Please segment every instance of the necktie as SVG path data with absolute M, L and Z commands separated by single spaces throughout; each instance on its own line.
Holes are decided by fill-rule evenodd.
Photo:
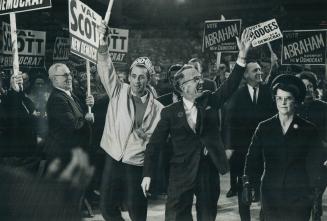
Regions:
M 254 90 L 253 93 L 253 104 L 256 104 L 257 102 L 257 88 L 255 87 L 252 89 Z
M 202 122 L 202 108 L 198 103 L 194 104 L 196 105 L 197 111 L 196 127 L 195 128 L 197 134 L 199 134 L 201 130 Z

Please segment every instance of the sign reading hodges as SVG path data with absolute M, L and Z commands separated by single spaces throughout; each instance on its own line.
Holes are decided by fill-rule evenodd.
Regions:
M 236 20 L 227 20 L 221 21 L 219 20 L 205 21 L 204 30 L 202 51 L 217 52 L 237 52 L 238 50 L 236 38 L 240 35 L 241 22 L 240 18 Z
M 129 30 L 126 29 L 110 28 L 109 38 L 110 40 L 109 51 L 113 62 L 126 62 L 126 55 L 128 51 L 128 40 Z
M 31 67 L 43 67 L 45 63 L 45 52 L 46 36 L 46 32 L 30 30 L 17 29 L 17 39 L 19 58 L 19 62 L 20 66 Z M 2 42 L 3 42 L 1 50 L 0 62 L 0 66 L 6 67 L 10 67 L 13 65 L 12 46 L 10 27 L 8 23 L 3 22 L 2 25 L 3 37 Z
M 276 20 L 274 19 L 272 19 L 270 20 L 247 28 L 251 31 L 251 37 L 254 36 L 254 38 L 252 42 L 252 46 L 254 47 L 270 42 L 283 37 Z
M 51 0 L 0 0 L 0 15 L 7 14 L 14 12 L 16 13 L 20 12 L 29 11 L 46 8 L 50 8 L 51 6 Z
M 296 30 L 292 31 L 284 31 L 283 34 L 284 36 L 282 42 L 282 64 L 310 64 L 312 65 L 325 64 L 326 56 L 326 36 L 327 30 Z
M 97 61 L 97 51 L 99 43 L 99 35 L 97 31 L 97 26 L 102 20 L 101 16 L 99 15 L 85 4 L 77 0 L 69 0 L 68 4 L 69 10 L 69 26 L 71 45 L 70 51 L 75 54 L 88 60 L 91 62 L 96 63 Z

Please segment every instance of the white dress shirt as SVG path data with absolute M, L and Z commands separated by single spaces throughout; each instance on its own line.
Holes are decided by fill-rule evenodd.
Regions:
M 254 102 L 254 88 L 248 84 L 247 83 L 248 90 L 250 94 L 252 102 L 256 103 L 257 103 L 258 96 L 259 92 L 259 87 L 256 87 L 256 101 Z

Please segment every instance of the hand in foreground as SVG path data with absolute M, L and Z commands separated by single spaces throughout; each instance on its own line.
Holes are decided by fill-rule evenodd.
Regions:
M 90 182 L 94 172 L 94 167 L 90 165 L 89 161 L 88 156 L 80 147 L 72 149 L 72 158 L 68 165 L 64 169 L 60 174 L 56 176 L 61 168 L 61 161 L 57 158 L 51 162 L 49 166 L 47 171 L 46 176 L 50 178 L 55 178 L 59 181 L 69 183 L 71 187 L 76 187 L 74 188 L 82 189 L 86 188 L 89 183 Z
M 146 197 L 150 196 L 149 190 L 151 182 L 151 178 L 149 177 L 144 177 L 141 184 L 142 189 L 145 197 L 148 198 Z
M 91 95 L 89 95 L 87 96 L 85 102 L 86 100 L 86 105 L 92 108 L 94 105 L 94 97 Z

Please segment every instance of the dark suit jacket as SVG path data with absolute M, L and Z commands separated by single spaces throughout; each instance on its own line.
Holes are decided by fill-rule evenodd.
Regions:
M 36 156 L 38 153 L 37 147 L 36 124 L 36 118 L 33 114 L 35 107 L 32 101 L 22 92 L 18 93 L 10 90 L 5 98 L 2 103 L 4 110 L 6 114 L 6 120 L 7 124 L 5 133 L 7 144 L 1 151 L 2 156 L 12 156 L 19 157 Z
M 84 112 L 77 97 L 73 95 L 74 99 L 61 90 L 54 88 L 48 100 L 47 105 L 48 122 L 49 126 L 47 140 L 46 138 L 45 151 L 46 155 L 50 158 L 55 157 L 62 157 L 67 158 L 67 155 L 70 156 L 69 152 L 73 147 L 80 146 L 86 148 L 88 145 L 90 134 L 90 128 L 88 124 L 84 118 Z
M 217 85 L 215 81 L 208 79 L 204 78 L 204 81 L 203 86 L 204 90 L 208 90 L 212 92 L 216 91 L 217 89 Z
M 258 159 L 263 155 L 265 164 L 264 173 L 261 186 L 263 199 L 271 205 L 290 205 L 299 201 L 308 200 L 308 196 L 312 193 L 314 187 L 318 186 L 321 173 L 322 158 L 321 154 L 322 149 L 319 135 L 315 126 L 299 117 L 295 116 L 286 134 L 283 134 L 278 115 L 260 123 L 255 132 L 247 155 L 244 173 L 249 176 L 251 180 L 255 179 L 256 173 L 256 169 L 259 165 Z
M 197 99 L 198 107 L 198 112 L 201 111 L 201 127 L 198 134 L 195 134 L 188 124 L 185 114 L 184 106 L 182 101 L 170 105 L 162 110 L 161 114 L 161 118 L 146 148 L 144 166 L 144 176 L 154 177 L 153 171 L 155 163 L 156 155 L 162 145 L 165 144 L 166 139 L 170 134 L 173 146 L 170 164 L 170 177 L 169 182 L 176 188 L 191 188 L 195 183 L 201 155 L 204 147 L 208 149 L 208 154 L 219 172 L 224 175 L 228 170 L 228 163 L 219 133 L 219 129 L 217 111 L 232 94 L 237 88 L 242 78 L 244 68 L 236 65 L 234 70 L 227 82 L 215 92 L 206 92 L 201 98 Z
M 252 137 L 255 130 L 259 122 L 267 119 L 277 112 L 271 96 L 270 89 L 265 85 L 259 85 L 259 92 L 256 104 L 253 104 L 247 85 L 244 85 L 236 91 L 231 99 L 229 114 L 229 132 L 230 134 L 229 139 L 229 143 L 232 148 L 246 154 Z

